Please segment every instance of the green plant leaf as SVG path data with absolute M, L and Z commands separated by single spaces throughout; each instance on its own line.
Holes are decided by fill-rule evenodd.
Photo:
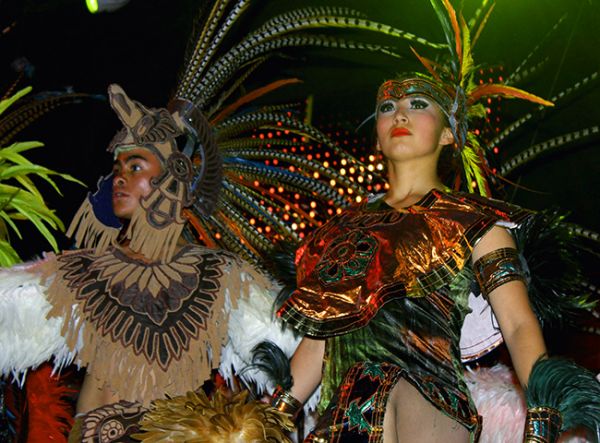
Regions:
M 0 115 L 9 107 L 18 100 L 25 95 L 29 93 L 32 89 L 33 88 L 29 86 L 20 90 L 11 97 L 0 101 Z

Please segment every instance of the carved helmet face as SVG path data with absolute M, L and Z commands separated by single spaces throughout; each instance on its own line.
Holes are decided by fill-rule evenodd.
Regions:
M 152 182 L 153 189 L 160 190 L 159 194 L 142 199 L 142 204 L 148 212 L 149 221 L 157 227 L 167 223 L 180 216 L 182 208 L 195 204 L 197 210 L 202 213 L 210 214 L 215 207 L 220 186 L 221 164 L 217 146 L 209 124 L 201 113 L 187 102 L 180 100 L 172 101 L 172 110 L 161 108 L 148 108 L 136 101 L 130 99 L 119 85 L 112 84 L 108 90 L 111 105 L 125 127 L 113 139 L 108 150 L 116 154 L 123 150 L 133 148 L 147 148 L 159 158 L 163 166 L 163 173 Z M 178 142 L 184 145 L 178 147 Z
M 113 138 L 108 150 L 116 155 L 128 151 L 142 148 L 150 151 L 160 160 L 162 167 L 162 173 L 150 181 L 151 191 L 140 199 L 140 203 L 145 210 L 147 221 L 152 227 L 160 229 L 174 222 L 183 223 L 182 215 L 182 209 L 192 203 L 193 197 L 190 188 L 190 184 L 194 175 L 194 169 L 189 158 L 179 151 L 177 144 L 177 138 L 185 134 L 184 125 L 179 113 L 172 115 L 167 109 L 161 108 L 156 109 L 148 108 L 136 101 L 130 99 L 119 85 L 110 85 L 109 90 L 110 103 L 125 127 Z
M 116 134 L 109 146 L 108 151 L 114 153 L 124 148 L 137 147 L 150 149 L 157 155 L 163 164 L 171 154 L 177 151 L 176 137 L 183 135 L 183 128 L 166 109 L 161 108 L 157 109 L 148 108 L 136 101 L 130 99 L 119 85 L 111 84 L 108 90 L 111 106 L 123 124 L 124 128 Z

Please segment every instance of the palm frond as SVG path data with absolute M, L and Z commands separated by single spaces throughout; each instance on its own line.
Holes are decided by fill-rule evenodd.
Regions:
M 67 174 L 62 174 L 45 167 L 32 163 L 22 153 L 43 146 L 42 142 L 19 142 L 0 149 L 0 266 L 8 266 L 20 261 L 17 253 L 9 242 L 9 230 L 22 237 L 16 221 L 28 221 L 33 224 L 55 251 L 58 251 L 58 245 L 55 238 L 50 229 L 64 231 L 64 225 L 54 212 L 46 204 L 32 178 L 38 178 L 47 182 L 60 194 L 59 188 L 51 177 L 58 177 L 81 184 L 79 181 Z M 13 96 L 0 102 L 0 114 L 5 111 L 19 99 L 29 92 L 32 88 L 24 88 Z M 14 129 L 14 126 L 5 124 L 4 128 Z M 6 138 L 1 131 L 0 137 Z M 2 121 L 7 122 L 6 115 Z

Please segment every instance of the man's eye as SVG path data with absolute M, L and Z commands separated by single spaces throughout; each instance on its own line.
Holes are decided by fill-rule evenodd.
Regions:
M 412 99 L 410 103 L 412 109 L 426 109 L 429 105 L 430 104 L 426 101 L 421 99 Z
M 142 166 L 138 164 L 132 164 L 130 168 L 132 172 L 137 172 L 142 170 Z
M 381 113 L 386 113 L 394 111 L 395 107 L 393 102 L 389 101 L 388 101 L 381 103 L 379 106 L 378 112 Z

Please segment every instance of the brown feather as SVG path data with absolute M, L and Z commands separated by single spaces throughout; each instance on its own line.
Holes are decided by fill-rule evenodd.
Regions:
M 265 86 L 256 89 L 243 96 L 235 102 L 225 108 L 216 116 L 211 120 L 211 124 L 213 125 L 217 124 L 240 107 L 272 91 L 289 84 L 300 83 L 302 80 L 295 78 L 289 78 L 291 79 L 286 79 L 275 81 Z
M 518 98 L 526 100 L 546 106 L 554 106 L 553 103 L 540 97 L 517 88 L 499 84 L 484 84 L 474 89 L 470 94 L 468 100 L 468 104 L 473 104 L 483 97 L 488 96 L 497 96 L 499 95 L 508 98 Z

